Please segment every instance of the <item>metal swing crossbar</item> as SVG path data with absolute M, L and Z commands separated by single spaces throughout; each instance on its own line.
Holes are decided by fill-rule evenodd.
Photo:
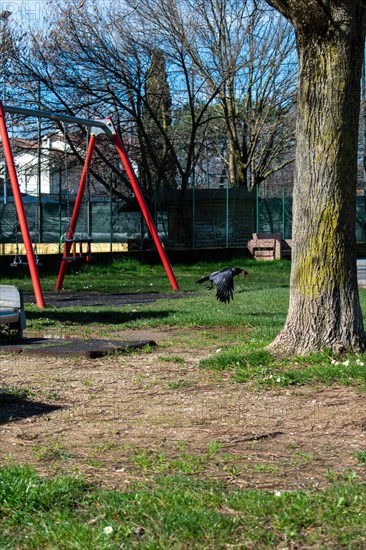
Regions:
M 180 290 L 154 223 L 143 196 L 136 177 L 121 138 L 118 134 L 113 123 L 110 118 L 93 120 L 55 113 L 46 111 L 29 109 L 12 106 L 4 106 L 0 100 L 0 136 L 2 140 L 5 158 L 17 211 L 19 223 L 25 248 L 37 304 L 42 309 L 45 305 L 38 272 L 36 259 L 30 237 L 29 230 L 22 199 L 5 119 L 5 113 L 18 114 L 40 118 L 47 118 L 52 120 L 72 123 L 91 127 L 91 136 L 76 199 L 73 213 L 66 239 L 67 240 L 73 239 L 84 193 L 87 176 L 95 146 L 96 136 L 103 133 L 111 136 L 140 207 L 142 213 L 172 287 L 175 290 Z M 56 286 L 56 290 L 61 290 L 68 263 L 67 261 L 62 261 Z M 65 241 L 65 256 L 69 255 L 72 243 Z
M 39 110 L 3 105 L 3 108 L 6 113 L 13 114 L 20 114 L 26 116 L 31 116 L 39 118 L 44 118 L 60 122 L 67 122 L 81 125 L 91 127 L 94 134 L 104 133 L 108 135 L 115 135 L 116 133 L 112 120 L 108 118 L 104 119 L 96 119 L 96 120 L 55 113 L 48 111 Z

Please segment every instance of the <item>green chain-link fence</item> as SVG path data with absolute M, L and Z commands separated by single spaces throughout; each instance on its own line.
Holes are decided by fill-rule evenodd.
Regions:
M 291 238 L 292 212 L 292 199 L 284 191 L 280 191 L 277 196 L 261 196 L 261 192 L 238 189 L 198 189 L 187 191 L 183 196 L 179 191 L 151 198 L 146 201 L 155 219 L 158 231 L 168 248 L 244 247 L 254 232 L 280 233 L 287 239 Z M 118 202 L 113 201 L 106 197 L 94 197 L 83 204 L 76 232 L 90 235 L 94 242 L 109 243 L 134 243 L 136 247 L 145 247 L 149 241 L 144 221 L 137 205 L 127 210 Z M 33 243 L 58 243 L 68 228 L 68 206 L 66 200 L 60 200 L 56 197 L 45 196 L 38 200 L 33 197 L 24 197 L 24 206 Z M 14 243 L 21 237 L 17 223 L 13 200 L 10 195 L 5 203 L 0 203 L 0 243 Z M 358 242 L 366 242 L 365 227 L 365 198 L 361 196 L 357 198 L 356 238 Z M 71 200 L 70 205 L 72 210 L 75 201 Z

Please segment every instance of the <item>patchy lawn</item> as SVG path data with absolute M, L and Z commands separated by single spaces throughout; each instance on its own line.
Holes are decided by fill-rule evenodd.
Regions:
M 186 474 L 202 479 L 219 480 L 237 488 L 263 488 L 274 490 L 323 487 L 337 479 L 366 478 L 364 461 L 359 458 L 366 449 L 366 417 L 364 393 L 357 388 L 318 385 L 258 390 L 234 382 L 232 372 L 219 372 L 200 367 L 200 361 L 216 354 L 220 346 L 220 329 L 210 329 L 206 340 L 203 328 L 189 329 L 164 328 L 160 329 L 119 331 L 118 337 L 135 339 L 151 337 L 158 343 L 157 347 L 146 351 L 112 355 L 92 360 L 81 357 L 43 357 L 20 355 L 1 355 L 0 366 L 1 387 L 21 390 L 20 394 L 0 401 L 1 434 L 0 463 L 4 465 L 9 463 L 34 465 L 39 472 L 49 474 L 61 473 L 80 474 L 109 488 L 124 488 L 133 481 L 150 479 L 161 474 Z M 200 343 L 193 348 L 185 343 L 198 336 Z

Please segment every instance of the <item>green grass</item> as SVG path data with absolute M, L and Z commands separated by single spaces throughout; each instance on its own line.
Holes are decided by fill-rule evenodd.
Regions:
M 284 387 L 311 384 L 336 384 L 366 386 L 366 370 L 360 362 L 366 363 L 366 358 L 361 356 L 345 356 L 336 364 L 332 363 L 333 356 L 327 351 L 302 358 L 278 361 L 263 349 L 278 333 L 284 324 L 288 308 L 290 263 L 286 261 L 260 262 L 240 258 L 229 262 L 205 263 L 174 266 L 174 272 L 180 285 L 182 298 L 178 300 L 160 300 L 154 303 L 116 308 L 103 306 L 95 307 L 56 308 L 46 307 L 43 311 L 31 304 L 26 304 L 28 328 L 41 332 L 74 333 L 84 337 L 98 333 L 108 337 L 112 326 L 115 332 L 125 329 L 152 328 L 168 326 L 193 328 L 188 344 L 193 348 L 200 343 L 217 342 L 220 352 L 201 362 L 201 366 L 222 371 L 231 369 L 236 382 L 247 382 L 258 387 Z M 114 261 L 106 266 L 91 265 L 78 273 L 68 275 L 64 286 L 69 290 L 111 292 L 172 292 L 162 265 L 145 265 L 135 261 Z M 226 265 L 242 265 L 249 273 L 248 278 L 235 278 L 235 298 L 230 304 L 222 304 L 215 299 L 215 290 L 210 291 L 194 282 L 202 275 L 221 268 Z M 42 277 L 43 288 L 53 288 L 55 278 L 46 275 Z M 30 290 L 30 280 L 25 278 L 15 282 L 25 290 Z M 361 307 L 366 313 L 366 290 L 360 289 Z M 341 364 L 348 360 L 350 365 Z
M 41 478 L 33 469 L 13 466 L 0 469 L 0 549 L 108 549 L 129 548 L 182 550 L 186 548 L 218 549 L 232 546 L 236 548 L 366 548 L 366 486 L 358 482 L 353 472 L 346 478 L 329 471 L 328 488 L 311 491 L 258 491 L 233 490 L 230 483 L 240 471 L 276 473 L 277 464 L 249 464 L 236 455 L 236 461 L 229 459 L 220 443 L 211 442 L 201 453 L 190 453 L 182 444 L 172 458 L 162 450 L 132 449 L 130 459 L 134 469 L 146 482 L 127 485 L 126 490 L 104 490 L 77 477 Z M 289 262 L 260 263 L 247 260 L 237 260 L 223 263 L 173 266 L 184 298 L 178 300 L 164 300 L 151 304 L 127 306 L 122 308 L 99 307 L 55 309 L 49 306 L 42 310 L 26 303 L 28 329 L 44 332 L 74 332 L 79 335 L 100 334 L 109 335 L 110 330 L 172 326 L 190 329 L 187 336 L 183 330 L 176 337 L 193 349 L 200 343 L 214 348 L 210 357 L 202 362 L 200 367 L 231 372 L 234 380 L 258 391 L 307 385 L 340 384 L 366 388 L 366 357 L 361 355 L 346 355 L 340 359 L 326 352 L 278 360 L 264 349 L 282 327 L 286 317 L 289 294 Z M 172 292 L 162 267 L 119 261 L 104 267 L 91 266 L 78 273 L 67 274 L 64 290 L 112 292 Z M 250 277 L 235 280 L 235 299 L 228 305 L 217 302 L 214 293 L 194 283 L 197 278 L 225 265 L 244 266 Z M 59 458 L 69 462 L 73 458 L 55 438 L 48 446 L 33 447 L 40 460 Z M 30 396 L 27 390 L 5 388 L 0 394 L 0 405 L 20 401 Z M 316 460 L 312 454 L 295 451 L 292 459 L 295 467 Z M 29 278 L 1 280 L 16 285 L 25 290 L 32 290 Z M 175 352 L 160 361 L 184 366 L 184 358 Z M 55 277 L 42 274 L 42 282 L 44 290 L 54 290 Z M 103 473 L 102 463 L 93 455 L 85 458 L 86 463 Z M 222 474 L 223 483 L 207 481 L 213 468 Z M 166 387 L 172 392 L 188 385 L 183 379 Z M 366 451 L 355 453 L 361 469 L 366 462 Z M 366 290 L 360 290 L 362 310 L 366 313 Z M 89 379 L 82 383 L 89 387 Z
M 236 381 L 251 383 L 257 387 L 282 387 L 324 384 L 357 385 L 366 388 L 366 356 L 354 354 L 335 359 L 330 352 L 314 353 L 303 356 L 277 360 L 268 351 L 261 349 L 250 351 L 243 345 L 227 351 L 223 351 L 200 362 L 200 366 L 220 371 L 232 370 Z
M 107 334 L 112 324 L 115 330 L 126 328 L 149 328 L 165 326 L 196 327 L 202 329 L 213 327 L 243 327 L 247 333 L 256 327 L 256 342 L 267 342 L 271 340 L 284 322 L 288 300 L 289 262 L 271 262 L 272 265 L 246 260 L 240 259 L 225 263 L 184 265 L 173 266 L 180 285 L 182 298 L 178 300 L 160 300 L 154 304 L 136 305 L 116 308 L 104 306 L 94 307 L 58 308 L 47 307 L 41 311 L 36 305 L 26 304 L 28 328 L 43 331 L 63 331 L 87 333 L 95 329 L 103 331 Z M 145 266 L 136 262 L 116 262 L 104 267 L 93 266 L 78 275 L 70 275 L 65 287 L 76 291 L 125 292 L 163 292 L 174 293 L 171 289 L 163 268 L 161 265 Z M 202 275 L 225 265 L 243 265 L 249 272 L 249 276 L 244 279 L 237 277 L 235 281 L 235 298 L 231 304 L 222 304 L 215 299 L 215 290 L 210 291 L 194 282 Z M 11 281 L 24 290 L 32 290 L 29 279 Z M 44 289 L 53 289 L 54 277 L 41 277 Z
M 63 287 L 64 291 L 112 292 L 173 292 L 169 280 L 161 263 L 149 265 L 135 260 L 117 260 L 105 265 L 87 264 L 74 271 L 68 271 L 65 277 Z M 273 287 L 288 287 L 288 280 L 290 268 L 290 262 L 286 261 L 266 262 L 257 262 L 253 260 L 239 258 L 234 260 L 213 262 L 198 262 L 190 265 L 180 264 L 172 266 L 173 271 L 179 285 L 181 292 L 196 291 L 203 288 L 195 283 L 198 278 L 213 271 L 229 266 L 243 266 L 250 274 L 246 279 L 244 285 L 246 289 L 255 290 L 268 287 L 268 280 L 269 276 Z M 24 291 L 32 291 L 32 283 L 27 271 L 14 270 L 11 277 L 1 278 L 2 284 L 15 284 Z M 54 291 L 57 276 L 40 271 L 40 277 L 43 290 L 48 291 Z
M 201 481 L 183 475 L 165 476 L 152 483 L 137 483 L 127 490 L 104 490 L 88 484 L 80 478 L 60 476 L 49 479 L 38 476 L 32 469 L 21 467 L 6 467 L 0 470 L 0 515 L 2 527 L 0 534 L 0 547 L 5 550 L 21 548 L 83 549 L 96 548 L 101 549 L 140 548 L 144 549 L 225 548 L 232 544 L 237 548 L 274 548 L 288 546 L 327 548 L 362 548 L 366 542 L 364 527 L 366 520 L 366 488 L 362 483 L 334 483 L 324 490 L 308 491 L 282 491 L 228 490 L 221 483 Z
M 203 472 L 214 463 L 219 462 L 224 462 L 220 452 L 223 446 L 221 443 L 214 441 L 209 444 L 204 452 L 199 454 L 197 453 L 193 454 L 187 451 L 182 441 L 177 448 L 177 455 L 173 458 L 169 458 L 163 450 L 155 451 L 147 449 L 137 449 L 131 456 L 131 462 L 142 471 L 150 474 L 189 474 L 189 475 L 201 473 Z
M 0 405 L 18 403 L 28 398 L 32 395 L 30 391 L 26 389 L 22 388 L 4 387 L 6 388 L 0 388 Z
M 355 453 L 355 457 L 357 458 L 360 463 L 365 464 L 366 464 L 366 451 L 360 451 Z

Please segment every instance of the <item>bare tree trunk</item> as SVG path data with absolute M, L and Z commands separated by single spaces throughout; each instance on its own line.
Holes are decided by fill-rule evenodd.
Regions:
M 246 168 L 243 162 L 241 154 L 238 132 L 238 125 L 237 121 L 238 117 L 237 112 L 237 107 L 235 99 L 234 84 L 233 78 L 229 78 L 225 85 L 226 93 L 226 97 L 222 99 L 224 106 L 224 114 L 228 133 L 229 145 L 229 179 L 230 187 L 247 187 L 246 174 Z
M 238 147 L 238 143 L 231 139 L 229 139 L 229 182 L 231 188 L 241 187 L 247 188 L 247 170 L 242 160 L 240 151 Z
M 284 328 L 268 349 L 288 353 L 305 353 L 313 350 L 327 348 L 339 353 L 344 350 L 357 351 L 365 349 L 366 340 L 358 294 L 356 264 L 355 211 L 357 164 L 357 140 L 360 98 L 360 83 L 364 35 L 365 9 L 352 0 L 341 2 L 332 2 L 328 13 L 318 2 L 313 9 L 309 3 L 301 0 L 273 3 L 297 12 L 292 20 L 296 28 L 300 75 L 299 79 L 296 163 L 294 188 L 293 235 L 293 252 L 289 311 Z M 301 9 L 307 9 L 306 26 L 300 26 Z

